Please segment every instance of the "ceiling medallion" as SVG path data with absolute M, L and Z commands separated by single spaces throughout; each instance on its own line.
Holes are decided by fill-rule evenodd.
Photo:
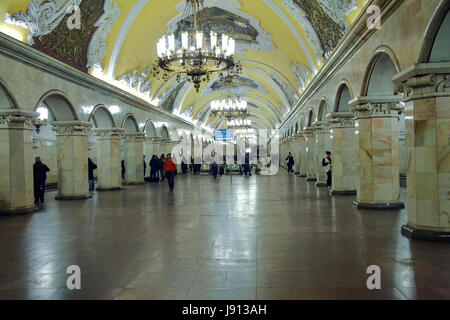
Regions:
M 219 35 L 216 31 L 212 31 L 208 34 L 203 33 L 203 29 L 208 26 L 208 17 L 202 12 L 205 0 L 187 0 L 186 8 L 179 23 L 183 23 L 184 27 L 182 33 L 165 35 L 158 41 L 157 46 L 158 59 L 152 69 L 153 76 L 160 79 L 167 80 L 170 73 L 177 73 L 177 80 L 180 81 L 182 75 L 187 77 L 188 81 L 193 83 L 196 90 L 198 93 L 202 81 L 206 82 L 212 79 L 212 73 L 226 71 L 231 75 L 240 74 L 243 68 L 234 60 L 235 46 L 235 40 L 223 33 Z

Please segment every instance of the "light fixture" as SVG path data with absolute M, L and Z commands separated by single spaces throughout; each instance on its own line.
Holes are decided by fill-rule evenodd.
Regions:
M 227 121 L 228 127 L 237 128 L 246 128 L 250 126 L 251 126 L 252 122 L 251 120 L 245 119 L 232 119 Z
M 211 103 L 211 107 L 212 115 L 221 117 L 223 116 L 230 120 L 237 117 L 242 117 L 247 115 L 248 109 L 248 104 L 246 100 L 237 96 L 236 92 L 232 92 L 232 76 L 229 75 L 221 80 L 224 81 L 227 88 L 227 96 L 223 98 L 214 100 Z
M 157 50 L 158 58 L 152 69 L 153 76 L 164 80 L 168 80 L 168 73 L 177 73 L 177 80 L 180 81 L 182 75 L 187 76 L 188 81 L 192 82 L 198 93 L 202 81 L 206 82 L 210 80 L 212 74 L 216 72 L 228 71 L 232 75 L 241 73 L 242 67 L 234 61 L 235 45 L 235 40 L 224 33 L 219 36 L 217 32 L 213 30 L 208 33 L 204 33 L 203 29 L 207 29 L 208 19 L 202 9 L 206 0 L 186 0 L 186 8 L 181 20 L 187 28 L 176 34 L 165 35 L 157 42 Z

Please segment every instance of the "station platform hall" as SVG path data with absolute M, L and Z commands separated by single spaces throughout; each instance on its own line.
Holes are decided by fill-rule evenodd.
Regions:
M 268 300 L 450 300 L 450 0 L 51 0 L 1 0 L 0 13 L 0 300 Z

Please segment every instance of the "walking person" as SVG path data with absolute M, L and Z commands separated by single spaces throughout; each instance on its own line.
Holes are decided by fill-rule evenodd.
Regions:
M 46 182 L 46 173 L 50 171 L 50 169 L 43 163 L 41 161 L 40 157 L 36 157 L 35 159 L 35 163 L 33 166 L 34 188 L 35 205 L 36 204 L 40 203 L 38 202 L 44 203 L 44 199 Z
M 290 151 L 289 154 L 287 158 L 285 160 L 287 161 L 288 169 L 288 173 L 290 173 L 294 172 L 292 168 L 293 168 L 294 163 L 294 159 Z
M 90 157 L 88 157 L 88 169 L 89 187 L 89 191 L 94 191 L 95 187 L 94 178 L 94 170 L 97 169 L 97 165 L 94 163 Z
M 327 167 L 328 171 L 327 172 L 327 186 L 328 190 L 331 190 L 332 184 L 332 166 L 331 153 L 330 151 L 326 151 L 326 156 L 322 161 L 322 166 Z
M 175 190 L 174 189 L 174 178 L 176 174 L 177 167 L 174 161 L 172 160 L 171 155 L 169 152 L 167 155 L 167 159 L 165 159 L 164 165 L 164 169 L 168 182 L 170 190 L 171 191 Z

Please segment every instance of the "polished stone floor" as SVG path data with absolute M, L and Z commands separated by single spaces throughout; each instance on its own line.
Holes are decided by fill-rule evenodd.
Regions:
M 408 240 L 400 235 L 400 226 L 406 222 L 406 211 L 382 212 L 359 210 L 352 207 L 353 196 L 329 196 L 324 188 L 317 188 L 303 179 L 283 172 L 273 177 L 253 176 L 248 178 L 227 176 L 218 181 L 208 176 L 177 176 L 175 192 L 170 193 L 166 183 L 126 187 L 125 191 L 96 193 L 92 199 L 81 201 L 54 201 L 55 192 L 48 193 L 45 208 L 36 214 L 0 218 L 0 299 L 450 299 L 450 245 Z M 66 267 L 77 264 L 81 269 L 81 291 L 71 291 L 66 288 Z M 377 265 L 381 268 L 382 290 L 370 291 L 366 286 L 368 265 Z

